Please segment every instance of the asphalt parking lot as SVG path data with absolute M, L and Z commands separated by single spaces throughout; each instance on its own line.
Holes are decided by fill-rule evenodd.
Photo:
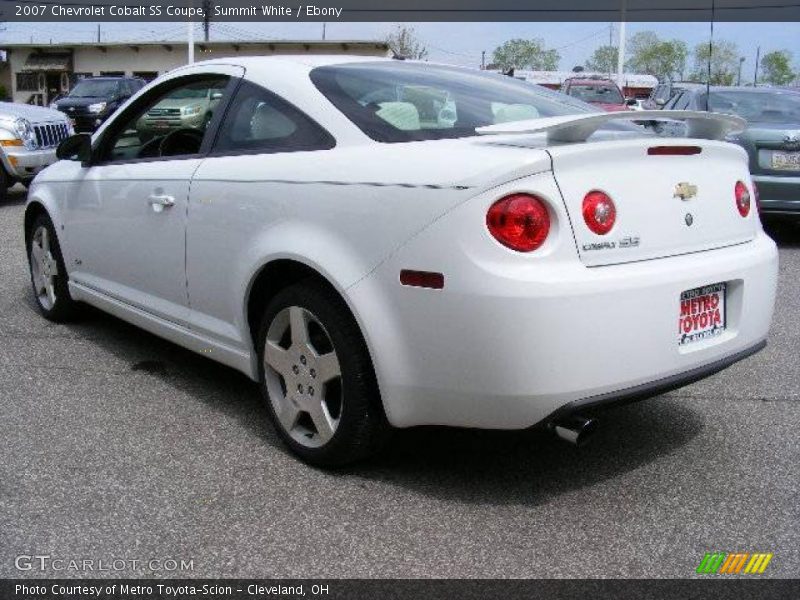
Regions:
M 286 452 L 271 429 L 256 386 L 242 375 L 95 311 L 69 326 L 51 324 L 38 315 L 29 285 L 21 225 L 25 192 L 15 192 L 0 213 L 0 577 L 144 576 L 231 577 L 689 577 L 707 551 L 774 552 L 765 576 L 797 577 L 800 568 L 800 228 L 784 223 L 769 229 L 781 246 L 779 300 L 767 350 L 709 379 L 658 398 L 606 412 L 592 444 L 577 450 L 543 432 L 499 433 L 427 428 L 402 432 L 382 457 L 342 472 L 328 473 L 303 466 Z M 193 560 L 193 570 L 173 572 L 146 567 L 118 572 L 18 571 L 15 557 L 36 554 L 66 559 Z

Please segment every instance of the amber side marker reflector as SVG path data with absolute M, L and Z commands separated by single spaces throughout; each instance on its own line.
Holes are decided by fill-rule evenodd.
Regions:
M 444 286 L 444 277 L 442 273 L 411 270 L 404 270 L 400 271 L 400 281 L 402 285 L 434 289 L 442 289 Z
M 702 153 L 702 148 L 697 146 L 654 146 L 648 148 L 647 153 L 649 155 L 663 156 L 666 155 L 694 155 Z

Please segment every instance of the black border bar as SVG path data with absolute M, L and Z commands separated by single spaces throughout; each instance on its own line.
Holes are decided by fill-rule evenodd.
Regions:
M 710 575 L 700 579 L 560 580 L 545 579 L 541 580 L 317 580 L 173 579 L 146 580 L 142 579 L 115 580 L 111 579 L 37 579 L 0 580 L 0 597 L 4 600 L 138 600 L 186 600 L 193 599 L 214 600 L 315 599 L 334 600 L 494 600 L 572 599 L 579 600 L 600 600 L 606 598 L 618 600 L 678 599 L 689 600 L 757 598 L 761 600 L 800 598 L 800 579 L 763 579 L 759 576 L 725 575 Z M 102 588 L 100 593 L 53 593 L 53 590 L 68 590 L 74 588 L 93 589 Z M 120 594 L 123 584 L 137 589 L 137 593 Z M 29 589 L 38 588 L 44 592 L 20 592 L 19 585 Z M 217 593 L 203 593 L 205 585 L 207 590 L 216 589 Z M 281 587 L 295 591 L 281 594 Z M 221 588 L 232 592 L 219 592 Z M 302 587 L 302 595 L 296 592 Z
M 707 22 L 711 20 L 726 22 L 781 22 L 800 21 L 800 0 L 432 0 L 316 0 L 216 0 L 214 5 L 227 9 L 253 8 L 252 14 L 212 14 L 212 21 L 223 22 L 305 22 L 312 21 L 373 22 L 466 22 L 511 21 L 534 22 L 605 22 L 621 20 L 639 22 Z M 0 21 L 17 22 L 104 22 L 203 21 L 202 0 L 0 0 Z M 183 9 L 194 8 L 190 17 Z

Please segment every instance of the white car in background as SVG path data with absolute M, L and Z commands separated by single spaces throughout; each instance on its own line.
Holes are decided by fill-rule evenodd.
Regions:
M 56 148 L 60 142 L 73 133 L 73 129 L 65 116 L 57 111 L 41 107 L 0 101 L 0 203 L 5 200 L 8 189 L 17 183 L 28 185 L 38 172 L 56 160 Z
M 764 347 L 776 292 L 777 251 L 760 226 L 744 151 L 719 139 L 744 126 L 740 118 L 684 112 L 587 113 L 514 78 L 426 63 L 357 57 L 282 57 L 221 59 L 173 70 L 137 94 L 91 138 L 77 135 L 61 144 L 60 161 L 40 174 L 30 191 L 24 222 L 33 286 L 42 314 L 53 321 L 70 317 L 79 302 L 86 302 L 247 374 L 260 384 L 279 435 L 302 459 L 321 466 L 346 463 L 371 453 L 393 428 L 429 424 L 510 430 L 546 423 L 563 437 L 581 443 L 593 422 L 581 414 L 589 407 L 652 395 L 708 376 Z M 220 95 L 211 122 L 141 141 L 135 124 L 151 107 L 183 88 Z M 661 139 L 611 122 L 643 117 L 685 119 L 692 139 Z

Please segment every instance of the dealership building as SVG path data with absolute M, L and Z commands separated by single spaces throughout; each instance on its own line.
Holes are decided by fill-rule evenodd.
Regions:
M 136 42 L 55 44 L 51 45 L 35 44 L 0 43 L 0 57 L 6 56 L 0 63 L 0 83 L 11 101 L 46 106 L 57 96 L 68 92 L 78 79 L 95 76 L 134 76 L 148 80 L 188 62 L 188 47 L 186 41 L 174 42 Z M 259 56 L 281 54 L 352 54 L 368 56 L 386 56 L 390 54 L 389 46 L 383 41 L 352 40 L 348 41 L 290 41 L 211 41 L 195 42 L 194 55 L 196 61 L 231 56 Z

